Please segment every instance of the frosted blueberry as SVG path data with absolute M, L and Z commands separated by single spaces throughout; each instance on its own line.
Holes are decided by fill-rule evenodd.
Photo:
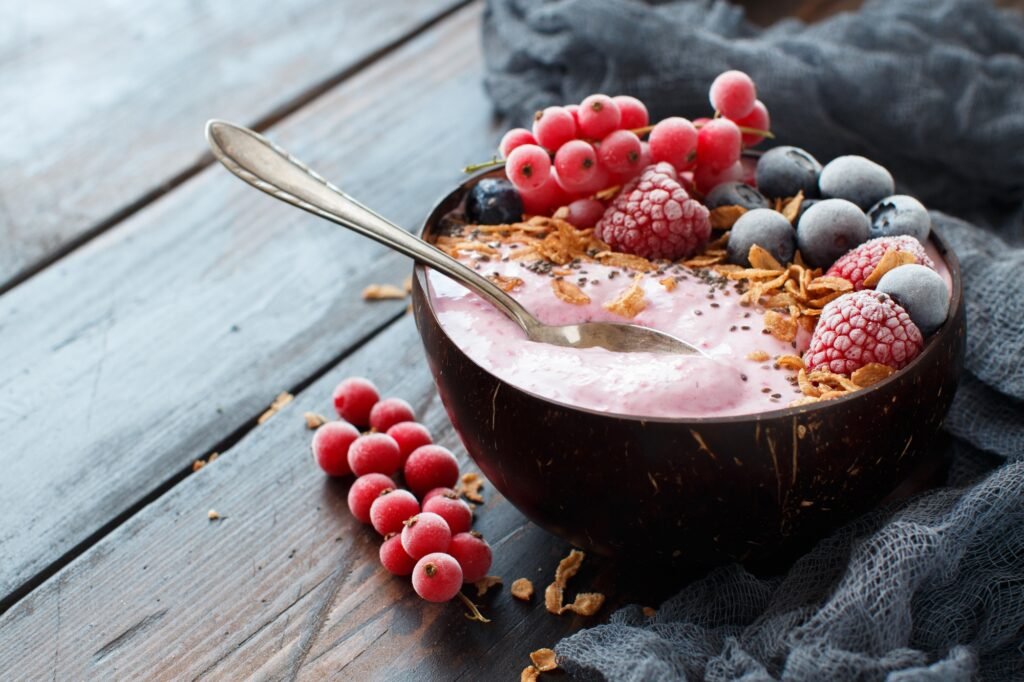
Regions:
M 876 286 L 876 291 L 888 294 L 906 310 L 923 335 L 928 336 L 940 327 L 947 318 L 949 307 L 949 292 L 943 278 L 933 270 L 923 265 L 909 264 L 894 268 L 883 276 Z
M 799 221 L 796 230 L 797 245 L 804 258 L 811 266 L 827 268 L 839 257 L 867 240 L 871 226 L 864 212 L 851 202 L 841 199 L 829 199 L 820 201 L 806 211 Z
M 758 190 L 742 182 L 728 182 L 717 185 L 707 196 L 705 202 L 707 207 L 711 209 L 723 206 L 739 205 L 746 209 L 769 208 L 769 202 Z
M 851 155 L 838 157 L 825 165 L 820 174 L 819 187 L 822 198 L 838 198 L 847 200 L 866 210 L 880 200 L 894 193 L 894 182 L 890 172 L 880 165 L 862 156 Z
M 926 241 L 931 228 L 931 220 L 926 208 L 916 198 L 905 195 L 893 195 L 885 198 L 874 205 L 868 212 L 868 216 L 871 222 L 871 237 L 902 235 L 912 236 L 922 242 Z
M 792 225 L 778 212 L 764 207 L 745 212 L 736 222 L 730 231 L 727 249 L 729 263 L 750 267 L 748 256 L 750 248 L 755 244 L 765 249 L 782 264 L 788 263 L 793 259 L 795 237 Z
M 822 166 L 812 155 L 800 148 L 789 146 L 780 146 L 765 152 L 758 161 L 755 172 L 756 185 L 763 195 L 773 198 L 784 198 L 796 196 L 802 190 L 805 197 L 819 197 L 819 176 L 822 171 Z

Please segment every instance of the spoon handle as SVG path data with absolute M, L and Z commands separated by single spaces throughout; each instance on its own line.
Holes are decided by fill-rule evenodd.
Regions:
M 492 282 L 435 247 L 392 223 L 350 197 L 282 149 L 257 133 L 243 127 L 220 120 L 210 120 L 206 127 L 206 137 L 215 156 L 225 167 L 242 180 L 273 197 L 348 228 L 364 236 L 371 238 L 444 274 L 482 296 L 520 325 L 528 335 L 539 323 L 529 312 Z

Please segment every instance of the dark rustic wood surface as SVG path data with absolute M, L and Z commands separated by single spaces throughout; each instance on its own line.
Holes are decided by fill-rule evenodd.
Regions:
M 293 209 L 250 189 L 218 165 L 206 170 L 107 233 L 0 298 L 0 433 L 5 434 L 0 454 L 0 505 L 5 519 L 0 530 L 0 600 L 184 472 L 193 459 L 223 447 L 282 391 L 297 389 L 404 309 L 405 302 L 364 303 L 358 293 L 372 282 L 402 283 L 411 263 L 346 230 Z M 399 223 L 416 228 L 435 199 L 459 179 L 462 165 L 490 155 L 496 132 L 481 86 L 476 7 L 452 17 L 269 130 L 272 137 L 351 192 Z M 457 126 L 452 125 L 453 102 L 462 104 Z
M 152 198 L 209 160 L 200 130 L 211 112 L 250 125 L 263 125 L 298 106 L 360 64 L 460 3 L 455 0 L 390 0 L 386 2 L 340 2 L 336 0 L 252 1 L 237 6 L 214 2 L 68 2 L 60 0 L 34 0 L 30 3 L 6 3 L 0 10 L 0 195 L 0 290 Z
M 689 575 L 654 580 L 639 569 L 591 556 L 569 589 L 606 591 L 611 603 L 594 619 L 547 614 L 538 595 L 527 605 L 509 597 L 510 581 L 526 575 L 541 593 L 568 545 L 533 526 L 490 488 L 476 522 L 495 547 L 494 569 L 507 583 L 479 600 L 492 624 L 469 623 L 457 604 L 429 605 L 417 599 L 408 584 L 378 569 L 376 534 L 351 520 L 345 504 L 347 481 L 327 481 L 311 462 L 302 411 L 330 412 L 329 389 L 347 374 L 369 374 L 389 393 L 409 398 L 438 438 L 467 462 L 436 397 L 405 302 L 364 303 L 358 293 L 368 282 L 401 282 L 409 263 L 344 230 L 264 198 L 210 163 L 201 138 L 202 121 L 213 115 L 255 125 L 356 196 L 413 229 L 434 199 L 457 181 L 461 164 L 488 157 L 498 133 L 480 84 L 479 2 L 461 10 L 457 1 L 248 3 L 243 14 L 208 3 L 67 4 L 50 1 L 0 9 L 0 270 L 0 632 L 0 679 L 222 679 L 226 678 L 463 679 L 518 676 L 530 651 L 604 619 L 622 602 L 655 603 Z M 859 5 L 861 0 L 743 0 L 754 20 L 765 25 L 784 15 L 813 20 Z M 297 393 L 296 401 L 260 427 L 255 418 L 282 389 Z M 190 463 L 216 449 L 225 454 L 193 475 Z

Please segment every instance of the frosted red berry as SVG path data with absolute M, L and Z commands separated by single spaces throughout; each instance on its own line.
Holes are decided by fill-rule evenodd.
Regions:
M 530 215 L 549 215 L 556 209 L 571 202 L 574 198 L 561 187 L 556 170 L 552 168 L 548 178 L 539 189 L 527 191 L 519 191 L 523 202 L 524 212 Z
M 747 174 L 741 159 L 727 168 L 720 170 L 710 166 L 698 166 L 694 173 L 694 182 L 698 191 L 705 195 L 720 184 L 727 182 L 736 182 L 743 181 Z
M 536 113 L 533 123 L 533 134 L 539 145 L 553 152 L 563 144 L 575 138 L 577 131 L 576 120 L 573 115 L 563 107 L 553 106 Z
M 555 154 L 554 165 L 560 185 L 568 192 L 577 192 L 588 187 L 594 181 L 594 177 L 598 170 L 597 154 L 593 146 L 584 140 L 572 140 L 562 145 Z
M 402 422 L 410 422 L 415 420 L 415 414 L 408 402 L 399 398 L 388 398 L 378 402 L 371 410 L 370 419 L 370 427 L 379 432 L 385 432 L 393 426 Z
M 404 521 L 401 533 L 402 546 L 409 555 L 417 559 L 434 552 L 447 552 L 453 535 L 445 519 L 436 513 L 424 511 Z
M 733 119 L 736 124 L 740 127 L 766 131 L 770 131 L 770 117 L 767 109 L 761 101 L 757 99 L 752 110 L 747 116 L 737 119 Z M 755 146 L 765 139 L 763 135 L 741 131 L 741 138 L 742 144 L 746 147 L 751 147 Z
M 384 433 L 368 433 L 359 437 L 349 446 L 348 457 L 348 463 L 353 473 L 359 476 L 371 473 L 379 473 L 390 475 L 396 472 L 401 465 L 402 458 L 397 444 L 393 438 Z
M 718 170 L 726 169 L 739 160 L 741 153 L 741 132 L 735 123 L 728 119 L 719 118 L 708 122 L 698 131 L 697 142 L 697 161 L 699 166 L 709 166 L 713 169 Z
M 753 108 L 756 100 L 756 88 L 754 82 L 746 73 L 735 70 L 729 70 L 716 77 L 710 88 L 709 97 L 712 107 L 723 116 L 733 119 L 740 118 L 748 115 Z
M 406 484 L 416 495 L 421 495 L 435 488 L 442 487 L 452 488 L 458 480 L 459 471 L 457 459 L 450 451 L 443 447 L 436 445 L 427 445 L 419 448 L 413 452 L 405 462 L 404 473 Z
M 923 343 L 921 332 L 911 320 L 908 312 L 886 294 L 867 289 L 841 296 L 827 304 L 822 311 L 804 358 L 808 371 L 822 369 L 841 374 L 849 374 L 870 363 L 880 363 L 900 370 L 920 353 Z
M 399 576 L 406 576 L 412 574 L 417 560 L 410 557 L 401 544 L 401 538 L 399 534 L 391 534 L 382 544 L 379 551 L 380 560 L 385 569 L 391 574 Z
M 828 270 L 826 275 L 841 277 L 851 282 L 856 290 L 864 289 L 864 281 L 876 267 L 886 253 L 891 250 L 908 252 L 914 255 L 916 263 L 935 270 L 935 265 L 928 256 L 923 246 L 916 238 L 906 235 L 880 237 L 867 241 L 843 255 Z
M 492 564 L 492 552 L 490 546 L 478 532 L 465 532 L 454 535 L 451 539 L 448 552 L 459 564 L 462 570 L 464 582 L 474 582 L 486 576 Z
M 432 512 L 445 520 L 452 534 L 456 534 L 469 531 L 472 525 L 473 513 L 468 504 L 462 500 L 453 492 L 449 492 L 433 496 L 428 499 L 425 495 L 422 507 L 425 512 Z
M 641 171 L 642 148 L 640 139 L 636 134 L 628 130 L 617 130 L 604 137 L 596 151 L 601 165 L 613 174 L 631 176 L 635 175 Z
M 432 498 L 440 495 L 452 495 L 458 497 L 454 489 L 450 487 L 438 487 L 433 489 L 432 489 L 423 495 L 421 501 L 424 506 Z
M 341 418 L 357 426 L 368 426 L 370 411 L 379 399 L 379 392 L 373 383 L 367 379 L 360 377 L 350 377 L 338 384 L 333 393 L 333 402 L 336 410 Z
M 620 95 L 612 98 L 618 107 L 620 112 L 620 128 L 629 130 L 641 128 L 647 126 L 649 122 L 648 110 L 642 101 L 634 97 L 626 95 Z
M 647 169 L 637 178 L 625 186 L 596 225 L 595 235 L 617 250 L 651 259 L 665 258 L 674 260 L 691 255 L 707 241 L 711 229 L 708 209 L 690 197 L 679 182 L 674 168 L 666 163 L 660 163 Z
M 661 121 L 654 126 L 648 138 L 651 157 L 655 162 L 665 162 L 669 163 L 678 170 L 685 170 L 693 166 L 697 156 L 697 149 L 698 129 L 688 120 L 681 117 L 671 117 Z
M 517 147 L 527 144 L 538 144 L 531 131 L 521 128 L 513 128 L 505 133 L 502 138 L 499 145 L 499 153 L 502 158 L 507 158 L 510 152 Z
M 349 447 L 360 435 L 358 430 L 349 423 L 342 421 L 332 421 L 324 424 L 317 429 L 313 436 L 311 445 L 314 457 L 317 463 L 324 472 L 331 476 L 342 476 L 352 473 L 347 460 Z
M 420 423 L 412 421 L 406 421 L 394 425 L 387 430 L 387 435 L 391 436 L 399 446 L 403 466 L 405 461 L 412 452 L 419 447 L 433 443 L 432 437 L 428 429 Z
M 578 119 L 579 105 L 575 104 L 568 104 L 562 106 L 572 117 L 578 131 Z
M 370 523 L 370 509 L 373 503 L 385 489 L 393 489 L 397 487 L 394 481 L 386 475 L 378 473 L 371 473 L 360 477 L 355 480 L 349 490 L 347 499 L 349 508 L 353 516 L 362 523 Z
M 505 166 L 506 175 L 516 188 L 523 192 L 539 189 L 548 179 L 551 172 L 551 160 L 547 151 L 537 145 L 525 144 L 512 149 L 506 161 Z
M 420 512 L 420 506 L 414 495 L 407 490 L 395 489 L 385 489 L 380 494 L 371 504 L 369 514 L 371 523 L 375 530 L 382 535 L 401 532 L 404 521 Z
M 413 587 L 417 594 L 426 601 L 435 602 L 445 602 L 450 600 L 460 591 L 463 581 L 463 574 L 460 565 L 452 556 L 442 553 L 433 553 L 425 556 L 417 561 L 412 574 L 412 581 Z
M 565 219 L 576 227 L 581 229 L 593 227 L 602 216 L 605 210 L 604 204 L 597 200 L 588 198 L 575 200 L 568 205 L 568 215 Z
M 620 127 L 621 113 L 618 106 L 611 97 L 601 94 L 595 94 L 587 97 L 580 103 L 577 115 L 578 123 L 578 134 L 583 137 L 599 140 Z

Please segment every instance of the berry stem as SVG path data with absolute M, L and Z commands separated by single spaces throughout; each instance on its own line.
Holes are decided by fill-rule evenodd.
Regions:
M 463 614 L 468 620 L 484 623 L 489 623 L 492 621 L 482 615 L 474 603 L 460 591 L 456 594 L 470 612 Z
M 500 159 L 496 157 L 492 157 L 492 159 L 488 161 L 468 165 L 463 168 L 463 172 L 467 174 L 488 168 L 495 168 L 504 166 L 506 161 L 505 159 Z

